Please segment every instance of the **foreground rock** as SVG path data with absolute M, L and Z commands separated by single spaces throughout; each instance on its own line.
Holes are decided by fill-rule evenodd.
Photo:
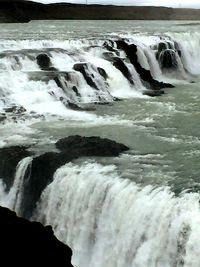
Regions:
M 1 240 L 0 238 L 1 250 L 1 262 L 2 266 L 47 266 L 72 267 L 71 262 L 72 251 L 69 247 L 61 243 L 54 235 L 51 226 L 44 227 L 42 224 L 34 222 L 30 222 L 25 219 L 17 217 L 15 213 L 5 208 L 0 207 L 0 232 Z
M 21 160 L 26 157 L 30 156 L 31 154 L 28 150 L 27 152 L 27 147 L 19 146 L 12 146 L 14 147 L 9 147 L 1 148 L 0 151 L 0 178 L 2 178 L 6 186 L 6 188 L 7 192 L 10 188 L 12 186 L 16 170 L 16 167 Z
M 80 157 L 87 156 L 104 156 L 108 157 L 117 156 L 121 153 L 129 149 L 128 147 L 124 145 L 108 139 L 103 139 L 99 137 L 84 137 L 76 135 L 67 137 L 60 140 L 56 143 L 56 147 L 61 151 L 59 152 L 50 152 L 46 153 L 34 158 L 32 162 L 32 166 L 31 171 L 24 179 L 23 194 L 21 205 L 21 215 L 27 218 L 30 218 L 36 206 L 37 201 L 40 199 L 41 194 L 48 184 L 53 180 L 53 176 L 56 170 L 63 165 Z
M 120 153 L 129 149 L 128 147 L 124 145 L 108 139 L 106 138 L 102 138 L 94 136 L 90 137 L 84 137 L 77 135 L 73 136 L 70 136 L 66 138 L 61 139 L 56 143 L 56 147 L 62 151 L 62 152 L 67 153 L 73 150 L 73 152 L 79 153 L 80 156 L 104 156 L 104 157 L 108 156 L 110 157 L 115 156 L 119 156 Z

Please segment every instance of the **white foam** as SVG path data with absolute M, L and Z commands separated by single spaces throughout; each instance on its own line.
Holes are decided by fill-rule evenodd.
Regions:
M 150 267 L 177 266 L 183 262 L 186 267 L 192 266 L 197 267 L 200 265 L 199 250 L 193 248 L 198 248 L 200 244 L 197 232 L 200 232 L 200 221 L 199 194 L 192 193 L 192 194 L 183 193 L 180 197 L 175 197 L 173 193 L 166 187 L 156 188 L 152 186 L 146 186 L 143 188 L 126 179 L 120 179 L 113 165 L 105 166 L 95 163 L 88 162 L 80 166 L 70 163 L 57 170 L 54 176 L 54 180 L 46 189 L 43 193 L 42 198 L 37 210 L 37 216 L 43 223 L 52 225 L 58 238 L 72 247 L 73 251 L 73 262 L 75 266 L 90 267 L 90 266 L 97 267 L 103 266 L 108 267 L 120 267 L 135 266 L 142 267 L 146 266 Z

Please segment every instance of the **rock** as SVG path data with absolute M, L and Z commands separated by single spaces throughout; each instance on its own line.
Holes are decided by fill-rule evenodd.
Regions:
M 3 124 L 7 118 L 5 113 L 0 113 L 0 123 L 2 123 Z
M 106 72 L 103 68 L 98 67 L 97 69 L 100 75 L 106 80 L 107 80 L 108 76 Z
M 73 70 L 80 72 L 82 74 L 88 85 L 97 90 L 99 90 L 98 87 L 95 82 L 93 78 L 95 78 L 88 72 L 87 71 L 88 68 L 86 63 L 76 63 L 73 68 L 75 69 Z
M 72 86 L 72 90 L 75 92 L 76 96 L 81 97 L 81 94 L 79 92 L 77 87 L 76 86 Z
M 167 44 L 164 42 L 160 42 L 158 45 L 158 53 L 160 53 L 168 48 Z
M 113 60 L 113 63 L 114 67 L 121 71 L 121 72 L 125 78 L 129 81 L 131 85 L 134 85 L 134 82 L 131 74 L 128 68 L 125 64 L 123 60 L 117 57 L 115 57 L 111 60 Z
M 48 55 L 46 54 L 40 54 L 36 57 L 37 63 L 42 70 L 49 70 L 49 69 L 51 66 L 51 61 Z
M 6 190 L 8 191 L 11 187 L 13 183 L 17 165 L 22 159 L 31 155 L 31 152 L 27 151 L 27 147 L 19 146 L 14 146 L 10 147 L 0 148 L 0 178 L 2 178 L 6 186 Z
M 20 106 L 11 106 L 13 107 L 5 108 L 4 107 L 4 111 L 8 113 L 21 114 L 27 111 L 26 110 L 24 107 Z
M 103 53 L 104 58 L 109 61 L 113 64 L 115 68 L 117 68 L 130 83 L 132 85 L 134 85 L 134 82 L 131 74 L 128 68 L 125 64 L 123 60 L 123 59 L 120 58 L 113 55 L 113 53 Z
M 176 52 L 174 50 L 170 49 L 167 49 L 163 51 L 160 54 L 159 58 L 159 62 L 161 66 L 161 68 L 166 69 L 177 69 L 178 65 L 176 57 Z
M 32 162 L 31 172 L 30 176 L 24 179 L 24 185 L 22 198 L 21 203 L 20 211 L 20 215 L 27 218 L 30 218 L 38 200 L 39 200 L 41 194 L 48 184 L 52 181 L 54 172 L 60 167 L 66 163 L 69 162 L 77 157 L 77 156 L 73 154 L 67 155 L 63 155 L 60 153 L 53 152 L 49 152 L 34 158 Z
M 59 153 L 55 152 L 49 152 L 34 158 L 32 162 L 32 166 L 31 173 L 27 181 L 25 179 L 24 185 L 24 189 L 22 199 L 21 211 L 21 215 L 27 218 L 30 218 L 43 191 L 49 183 L 51 183 L 54 174 L 57 169 L 63 165 L 71 161 L 80 157 L 87 156 L 118 156 L 120 153 L 129 149 L 128 147 L 124 145 L 108 139 L 103 139 L 99 137 L 84 137 L 76 135 L 77 136 L 71 136 L 61 139 L 56 143 L 56 147 L 61 151 Z
M 23 266 L 23 267 L 31 265 L 34 266 L 47 266 L 72 267 L 71 260 L 72 252 L 70 248 L 59 241 L 54 235 L 51 227 L 49 226 L 44 227 L 42 224 L 35 222 L 30 222 L 25 219 L 17 217 L 15 213 L 5 208 L 0 207 L 0 232 L 1 240 L 0 238 L 1 250 L 1 262 L 2 266 Z
M 110 156 L 108 157 L 115 156 L 119 156 L 120 153 L 129 149 L 128 147 L 124 145 L 108 139 L 106 138 L 101 138 L 96 136 L 88 137 L 84 137 L 77 135 L 73 136 L 70 136 L 66 138 L 61 139 L 57 142 L 56 143 L 56 147 L 62 151 L 62 152 L 77 151 L 77 153 L 81 156 L 105 156 L 103 157 Z
M 118 48 L 123 50 L 125 52 L 131 63 L 133 65 L 140 76 L 142 80 L 149 83 L 151 89 L 152 89 L 173 88 L 174 86 L 168 83 L 166 83 L 160 82 L 154 79 L 151 74 L 150 71 L 145 69 L 139 64 L 137 54 L 137 46 L 134 44 L 128 44 L 123 40 L 117 40 L 116 43 Z
M 156 90 L 158 91 L 154 90 L 147 90 L 143 92 L 143 95 L 145 95 L 153 97 L 159 96 L 165 93 L 164 92 L 163 90 Z

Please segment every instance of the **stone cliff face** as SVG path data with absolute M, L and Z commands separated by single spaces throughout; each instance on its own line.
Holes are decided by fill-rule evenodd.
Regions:
M 59 241 L 53 234 L 52 228 L 49 226 L 45 227 L 41 224 L 36 222 L 30 222 L 25 219 L 17 217 L 15 213 L 5 208 L 0 207 L 0 236 L 1 262 L 2 266 L 46 266 L 73 267 L 71 264 L 71 260 L 72 252 L 70 248 Z
M 8 1 L 4 0 L 0 2 L 0 22 L 27 22 L 31 20 L 52 19 L 116 19 L 129 20 L 127 19 L 140 20 L 184 20 L 199 20 L 200 16 L 200 10 L 190 9 L 177 9 L 162 7 L 140 7 L 114 6 L 106 5 L 108 6 L 98 5 L 83 5 L 62 3 L 46 5 L 29 1 L 18 0 Z

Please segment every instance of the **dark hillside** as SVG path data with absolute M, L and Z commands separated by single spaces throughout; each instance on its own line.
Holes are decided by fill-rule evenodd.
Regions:
M 103 19 L 136 20 L 200 20 L 200 10 L 194 9 L 177 9 L 162 7 L 141 7 L 131 6 L 91 5 L 83 5 L 62 3 L 46 5 L 29 1 L 17 0 L 12 0 L 8 1 L 2 0 L 4 1 L 0 1 L 0 22 L 27 22 L 31 20 L 39 20 L 62 19 L 60 20 L 69 19 Z

